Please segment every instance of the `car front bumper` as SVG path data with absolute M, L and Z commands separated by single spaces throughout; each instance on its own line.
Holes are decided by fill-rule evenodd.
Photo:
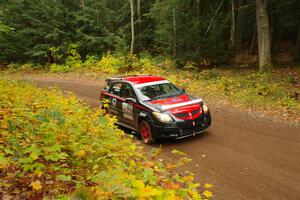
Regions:
M 158 139 L 169 139 L 167 138 L 174 139 L 180 139 L 191 136 L 194 136 L 206 130 L 211 124 L 211 116 L 209 112 L 207 114 L 203 114 L 201 115 L 197 118 L 193 120 L 179 120 L 172 123 L 165 124 L 156 122 L 157 123 L 153 123 L 153 128 L 152 133 L 153 131 L 153 136 Z

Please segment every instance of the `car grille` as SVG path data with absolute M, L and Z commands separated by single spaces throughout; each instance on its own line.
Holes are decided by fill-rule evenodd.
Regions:
M 200 113 L 200 109 L 197 109 L 191 112 L 192 116 L 196 115 L 199 111 Z
M 181 113 L 175 114 L 176 117 L 180 119 L 185 119 L 190 117 L 191 118 L 196 115 L 200 112 L 200 109 L 197 109 L 189 113 Z
M 188 117 L 189 116 L 188 113 L 178 113 L 180 114 L 175 114 L 176 117 Z

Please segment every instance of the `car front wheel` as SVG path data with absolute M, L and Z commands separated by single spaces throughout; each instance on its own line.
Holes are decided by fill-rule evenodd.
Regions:
M 150 144 L 154 143 L 154 140 L 152 134 L 151 128 L 148 122 L 144 120 L 142 120 L 139 125 L 139 132 L 142 139 L 145 144 Z

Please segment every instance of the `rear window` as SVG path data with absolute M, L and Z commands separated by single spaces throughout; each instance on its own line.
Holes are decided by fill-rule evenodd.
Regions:
M 128 83 L 124 83 L 121 91 L 121 97 L 125 99 L 126 98 L 132 98 L 136 99 L 135 98 L 134 92 L 132 88 Z
M 116 95 L 116 96 L 120 96 L 121 91 L 122 83 L 115 83 L 111 84 L 111 85 L 109 89 L 109 93 Z

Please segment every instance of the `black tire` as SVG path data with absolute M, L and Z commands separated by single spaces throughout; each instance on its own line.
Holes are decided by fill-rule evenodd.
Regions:
M 145 144 L 152 144 L 156 141 L 153 138 L 151 126 L 149 124 L 146 120 L 142 120 L 139 124 L 139 133 L 141 137 L 141 138 Z

